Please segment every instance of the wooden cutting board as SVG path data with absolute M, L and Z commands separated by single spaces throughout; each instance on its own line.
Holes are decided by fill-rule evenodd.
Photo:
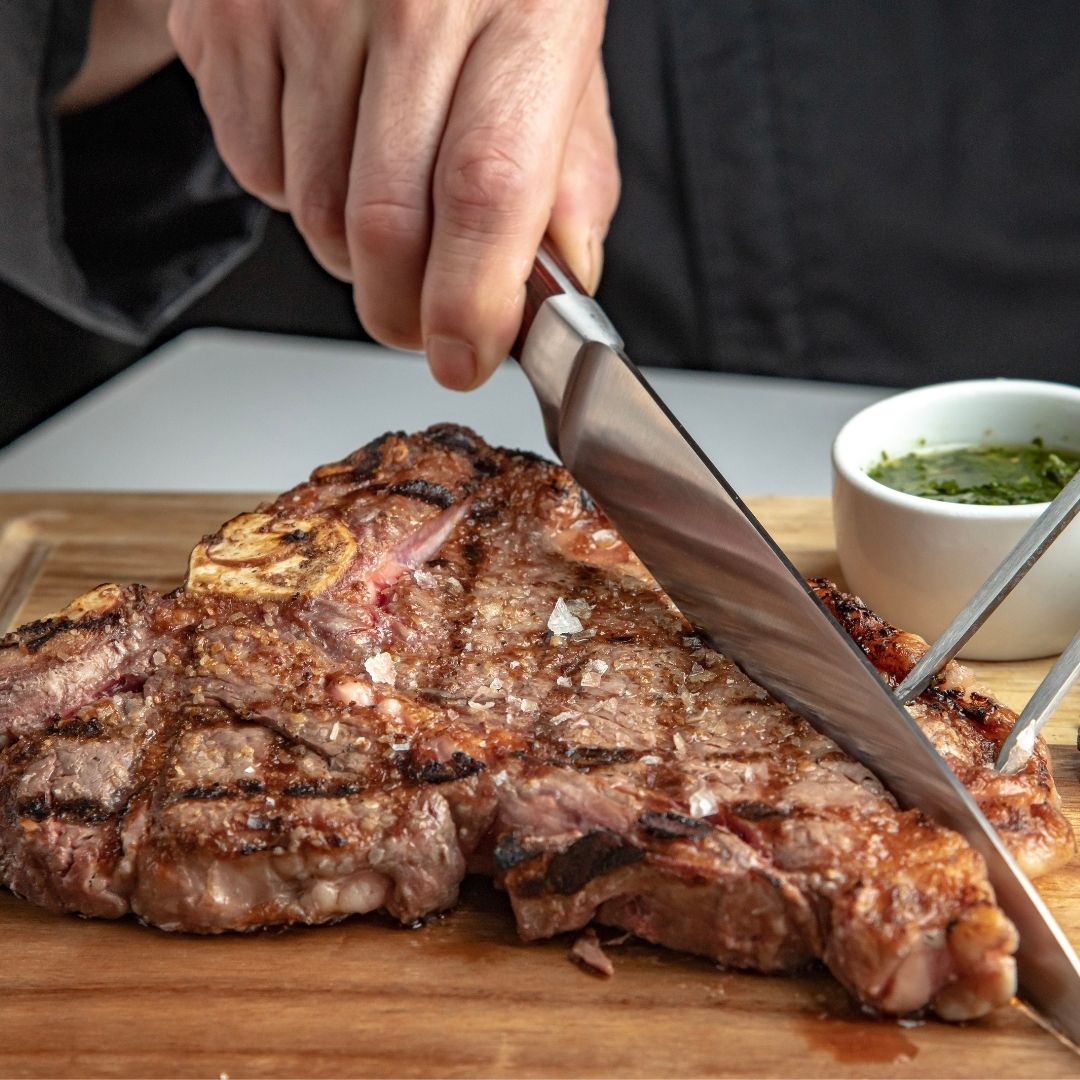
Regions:
M 864 1076 L 973 1076 L 1077 1077 L 1080 1060 L 1015 1007 L 968 1026 L 864 1017 L 825 972 L 778 979 L 723 971 L 706 961 L 631 942 L 609 948 L 617 973 L 608 980 L 587 973 L 567 959 L 568 938 L 528 945 L 518 942 L 506 900 L 483 881 L 469 880 L 457 910 L 420 928 L 405 929 L 373 916 L 330 927 L 206 938 L 166 934 L 134 923 L 81 920 L 52 914 L 0 892 L 0 1074 L 7 1076 Z M 180 582 L 189 548 L 199 536 L 256 501 L 252 496 L 79 494 L 0 494 L 0 619 L 6 626 L 56 610 L 79 593 L 105 580 L 140 581 L 163 590 Z M 827 500 L 770 498 L 751 501 L 755 510 L 805 573 L 838 576 Z M 1074 692 L 1048 727 L 1059 785 L 1074 825 L 1080 826 L 1080 759 L 1075 748 L 1080 696 Z M 1080 860 L 1038 884 L 1073 942 L 1080 945 Z M 1012 707 L 1022 706 L 1050 662 L 976 665 L 979 675 Z

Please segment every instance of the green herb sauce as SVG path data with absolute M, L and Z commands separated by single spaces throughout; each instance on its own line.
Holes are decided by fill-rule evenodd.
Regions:
M 948 502 L 987 505 L 1014 505 L 1040 503 L 1052 500 L 1080 469 L 1080 452 L 1046 448 L 1040 438 L 1026 445 L 970 446 L 941 451 L 913 452 L 893 459 L 882 453 L 882 459 L 867 472 L 871 478 L 901 492 Z

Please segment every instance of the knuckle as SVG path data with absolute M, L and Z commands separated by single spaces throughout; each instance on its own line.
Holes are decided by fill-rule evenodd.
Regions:
M 263 199 L 280 201 L 284 188 L 284 178 L 280 162 L 275 154 L 260 152 L 256 149 L 232 145 L 227 137 L 219 136 L 217 140 L 221 154 L 230 172 L 238 184 L 252 195 Z
M 405 44 L 416 40 L 426 34 L 431 14 L 436 6 L 431 4 L 429 0 L 380 0 L 375 9 L 380 32 L 394 45 Z
M 393 309 L 388 305 L 375 302 L 375 298 L 359 283 L 354 288 L 354 305 L 361 323 L 370 336 L 381 344 L 394 348 L 413 349 L 420 347 L 421 339 L 419 312 Z
M 314 196 L 308 191 L 299 197 L 290 201 L 290 209 L 298 230 L 308 239 L 326 243 L 345 245 L 346 236 L 343 207 L 340 203 Z
M 346 206 L 345 225 L 348 235 L 362 252 L 377 256 L 392 256 L 400 253 L 403 247 L 412 247 L 417 243 L 425 226 L 426 214 L 416 202 L 402 195 L 384 193 L 379 195 L 362 196 L 349 199 Z
M 482 223 L 491 218 L 499 219 L 518 213 L 528 194 L 531 174 L 518 155 L 509 150 L 495 138 L 465 141 L 456 146 L 441 170 L 438 180 L 438 192 L 443 207 L 453 219 L 471 223 Z

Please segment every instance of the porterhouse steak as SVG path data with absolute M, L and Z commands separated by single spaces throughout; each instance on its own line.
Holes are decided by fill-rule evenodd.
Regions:
M 209 932 L 324 921 L 382 908 L 405 923 L 452 905 L 466 871 L 489 873 L 508 892 L 522 937 L 532 939 L 582 927 L 592 919 L 741 968 L 784 972 L 819 957 L 861 1002 L 897 1014 L 929 1004 L 946 1018 L 974 1017 L 1010 998 L 1016 931 L 996 905 L 980 858 L 956 835 L 896 806 L 875 777 L 701 642 L 568 473 L 531 455 L 491 448 L 466 429 L 438 425 L 417 436 L 386 435 L 255 512 L 236 517 L 194 548 L 185 585 L 165 597 L 139 587 L 101 586 L 53 617 L 19 628 L 0 647 L 0 880 L 18 894 L 57 910 L 114 918 L 130 912 L 164 929 Z M 1014 717 L 953 666 L 911 709 L 1030 871 L 1048 869 L 1072 848 L 1042 745 L 1020 775 L 1002 778 L 990 766 Z M 891 681 L 901 678 L 925 645 L 881 622 L 855 599 L 820 581 L 817 592 Z

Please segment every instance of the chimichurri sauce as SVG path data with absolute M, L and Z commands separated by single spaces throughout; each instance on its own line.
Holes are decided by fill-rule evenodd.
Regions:
M 1080 452 L 1058 449 L 1047 449 L 1039 438 L 1026 445 L 970 446 L 938 451 L 916 452 L 893 458 L 885 456 L 867 472 L 870 477 L 898 491 L 947 502 L 988 505 L 1015 505 L 1051 501 L 1080 469 Z

